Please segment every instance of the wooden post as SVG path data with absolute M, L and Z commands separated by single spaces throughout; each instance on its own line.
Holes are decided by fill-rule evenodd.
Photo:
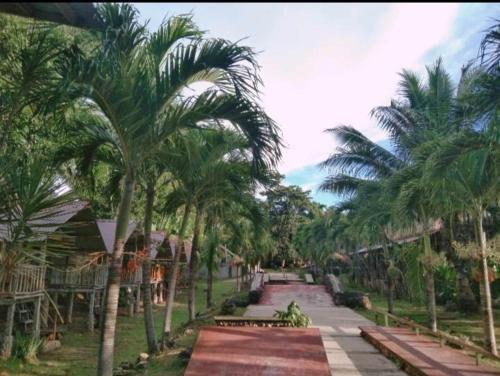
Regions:
M 134 302 L 132 289 L 129 287 L 126 289 L 127 293 L 128 306 L 129 316 L 132 317 L 134 316 Z
M 1 350 L 0 357 L 5 360 L 11 357 L 12 350 L 13 340 L 13 335 L 12 335 L 14 323 L 15 303 L 8 306 L 6 321 L 3 338 Z
M 33 325 L 33 335 L 36 339 L 40 337 L 40 321 L 41 303 L 42 297 L 41 295 L 37 297 L 36 296 L 34 303 Z
M 415 330 L 416 335 L 419 336 L 420 334 L 420 330 L 421 329 L 417 328 Z
M 155 284 L 157 283 L 153 284 L 152 284 L 150 288 L 152 289 L 152 293 L 151 295 L 153 304 L 157 304 L 159 301 L 159 284 Z
M 389 326 L 389 318 L 387 314 L 384 314 L 384 326 L 387 327 Z
M 240 292 L 240 278 L 239 274 L 240 268 L 239 266 L 236 266 L 236 278 L 237 292 Z
M 479 366 L 480 364 L 480 353 L 476 352 L 475 355 L 476 366 Z
M 95 291 L 91 291 L 93 292 L 90 292 L 89 311 L 88 312 L 88 328 L 91 333 L 94 331 L 95 321 L 94 311 L 95 301 Z
M 141 300 L 141 287 L 140 283 L 137 287 L 136 292 L 135 309 L 135 313 L 139 313 Z M 150 286 L 147 287 L 150 288 Z
M 160 282 L 158 287 L 159 289 L 158 297 L 157 302 L 161 304 L 165 300 L 163 299 L 164 291 L 164 283 L 162 282 Z
M 68 325 L 71 325 L 72 323 L 72 318 L 74 302 L 74 293 L 72 292 L 70 292 L 69 297 L 69 301 L 67 311 L 67 318 L 66 318 Z
M 42 315 L 41 313 L 42 319 L 41 321 L 42 327 L 47 328 L 48 326 L 49 312 L 50 302 L 48 297 L 46 296 L 45 296 L 42 303 Z

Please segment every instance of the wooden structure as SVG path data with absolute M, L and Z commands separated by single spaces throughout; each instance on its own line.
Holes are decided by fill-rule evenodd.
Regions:
M 95 317 L 100 314 L 101 303 L 104 297 L 104 289 L 106 284 L 108 269 L 106 257 L 106 248 L 93 212 L 88 203 L 83 203 L 83 205 L 74 209 L 74 213 L 68 220 L 63 230 L 65 234 L 73 240 L 73 250 L 48 256 L 49 267 L 47 275 L 47 290 L 59 311 L 65 311 L 65 321 L 68 325 L 72 325 L 75 300 L 75 295 L 84 296 L 88 309 L 86 324 L 89 330 L 93 332 L 95 325 Z M 48 325 L 50 305 L 47 300 L 43 306 L 44 316 L 44 325 Z M 66 305 L 64 309 L 60 304 L 60 297 L 66 297 Z
M 41 311 L 42 304 L 48 306 L 48 300 L 45 293 L 46 287 L 46 271 L 47 249 L 54 247 L 65 248 L 71 241 L 52 235 L 59 229 L 64 226 L 81 211 L 87 207 L 86 202 L 77 201 L 67 204 L 61 205 L 42 211 L 29 220 L 25 225 L 28 230 L 22 230 L 26 236 L 19 240 L 11 235 L 18 231 L 15 219 L 0 226 L 0 246 L 14 242 L 20 247 L 29 246 L 37 255 L 33 260 L 39 259 L 40 262 L 32 261 L 19 263 L 9 268 L 0 264 L 0 304 L 1 314 L 5 315 L 6 319 L 0 321 L 0 323 L 4 323 L 2 341 L 2 357 L 9 357 L 12 344 L 12 335 L 15 325 L 22 325 L 25 332 L 31 332 L 34 337 L 40 336 L 41 318 L 45 317 Z
M 375 320 L 377 324 L 381 324 L 388 328 L 392 324 L 399 327 L 407 327 L 414 331 L 415 335 L 420 336 L 421 333 L 436 338 L 439 342 L 441 347 L 447 344 L 447 343 L 471 353 L 475 355 L 476 363 L 478 366 L 481 357 L 487 358 L 500 363 L 500 357 L 483 348 L 465 340 L 440 330 L 434 332 L 430 329 L 411 320 L 394 315 L 379 309 L 373 308 L 369 310 L 375 313 Z
M 364 326 L 360 327 L 361 332 L 361 336 L 387 356 L 398 361 L 404 371 L 411 375 L 425 376 L 430 375 L 447 375 L 452 376 L 456 375 L 469 376 L 474 376 L 478 375 L 487 376 L 500 376 L 500 369 L 485 365 L 479 365 L 477 356 L 475 360 L 459 350 L 445 346 L 441 343 L 433 341 L 431 337 L 414 333 L 409 328 L 397 327 Z
M 313 284 L 315 283 L 313 277 L 310 273 L 306 273 L 305 275 L 305 279 L 307 284 Z
M 20 2 L 14 3 L 5 2 L 0 4 L 0 12 L 3 12 L 20 16 L 34 18 L 40 20 L 49 21 L 77 27 L 81 27 L 95 29 L 103 29 L 104 25 L 92 3 L 36 3 Z
M 13 271 L 7 272 L 4 270 L 0 270 L 0 308 L 5 315 L 5 320 L 0 321 L 4 324 L 2 331 L 0 357 L 5 359 L 10 357 L 13 343 L 13 332 L 15 324 L 15 316 L 17 307 L 18 318 L 20 323 L 24 324 L 26 331 L 28 325 L 31 325 L 31 331 L 34 337 L 39 337 L 40 333 L 40 310 L 45 287 L 45 277 L 46 267 L 43 265 L 17 265 Z M 25 306 L 33 304 L 32 310 Z

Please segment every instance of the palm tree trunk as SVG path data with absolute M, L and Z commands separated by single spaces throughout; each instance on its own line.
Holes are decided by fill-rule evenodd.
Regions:
M 135 181 L 133 171 L 127 171 L 124 190 L 122 197 L 118 215 L 114 246 L 107 280 L 104 309 L 103 325 L 100 332 L 100 338 L 97 371 L 97 376 L 108 376 L 112 374 L 115 333 L 121 275 L 123 254 L 131 207 Z
M 437 314 L 436 310 L 435 289 L 432 260 L 433 260 L 433 253 L 431 245 L 428 222 L 427 218 L 422 221 L 423 225 L 423 231 L 424 253 L 424 271 L 426 283 L 427 303 L 428 316 L 429 326 L 433 332 L 437 332 Z
M 483 308 L 485 335 L 485 345 L 494 355 L 498 355 L 496 344 L 493 310 L 492 309 L 492 301 L 489 281 L 486 248 L 487 248 L 486 239 L 486 235 L 483 228 L 483 212 L 481 207 L 476 217 L 478 235 L 480 247 L 480 259 L 481 271 L 482 271 L 480 287 L 481 287 L 483 302 L 482 300 Z
M 163 328 L 162 341 L 161 345 L 164 350 L 166 348 L 168 339 L 170 334 L 174 301 L 179 263 L 183 245 L 184 234 L 186 229 L 191 209 L 191 206 L 188 202 L 185 206 L 181 227 L 178 236 L 178 240 L 170 276 L 169 275 L 169 280 L 165 312 Z
M 387 245 L 385 238 L 385 232 L 382 233 L 383 238 L 382 245 L 383 243 L 384 260 L 386 268 L 387 292 L 387 298 L 388 312 L 393 314 L 394 310 L 394 282 L 392 274 L 391 266 L 392 266 L 390 254 Z
M 152 301 L 150 274 L 151 268 L 151 235 L 154 199 L 155 192 L 154 187 L 154 183 L 148 183 L 146 191 L 146 198 L 144 222 L 145 242 L 146 257 L 143 263 L 143 282 L 142 286 L 143 290 L 143 296 L 144 316 L 145 328 L 148 350 L 149 353 L 158 353 L 158 344 L 156 338 L 154 326 L 154 321 Z
M 201 221 L 203 210 L 200 206 L 196 210 L 195 223 L 194 221 L 193 241 L 190 261 L 189 264 L 189 275 L 188 298 L 188 306 L 189 320 L 194 320 L 196 313 L 195 299 L 196 285 L 197 261 L 197 255 L 199 248 L 199 241 L 201 225 Z
M 213 271 L 211 266 L 208 267 L 207 280 L 207 287 L 206 304 L 207 308 L 211 308 L 213 305 L 213 300 L 212 296 L 213 288 Z

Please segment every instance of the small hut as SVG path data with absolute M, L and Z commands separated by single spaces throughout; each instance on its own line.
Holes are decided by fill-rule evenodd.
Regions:
M 63 249 L 67 248 L 63 243 L 69 240 L 53 235 L 56 231 L 74 218 L 80 212 L 87 207 L 87 203 L 80 201 L 76 201 L 69 204 L 61 205 L 41 211 L 30 220 L 21 231 L 16 220 L 4 221 L 0 226 L 0 255 L 2 255 L 2 261 L 0 265 L 0 313 L 5 319 L 0 321 L 2 333 L 1 342 L 1 357 L 6 358 L 10 357 L 13 340 L 13 332 L 16 325 L 21 331 L 31 332 L 34 337 L 39 337 L 42 316 L 41 307 L 47 305 L 49 300 L 45 297 L 48 244 L 56 243 Z M 31 250 L 31 257 L 17 258 L 8 256 L 5 247 L 20 247 Z M 21 252 L 16 252 L 12 255 L 17 256 Z M 19 238 L 20 230 L 24 235 Z
M 69 252 L 65 252 L 50 257 L 50 266 L 47 281 L 47 289 L 56 305 L 59 307 L 59 297 L 65 297 L 67 301 L 65 310 L 67 323 L 72 325 L 75 296 L 78 296 L 85 300 L 88 308 L 88 314 L 87 325 L 89 330 L 93 332 L 95 325 L 95 315 L 100 313 L 107 278 L 108 268 L 106 257 L 107 248 L 94 214 L 89 205 L 86 205 L 71 218 L 71 225 L 63 230 L 74 238 L 74 249 Z M 47 305 L 44 309 L 49 310 Z

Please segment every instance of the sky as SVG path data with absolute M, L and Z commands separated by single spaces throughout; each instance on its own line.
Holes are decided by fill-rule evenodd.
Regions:
M 280 126 L 286 147 L 278 169 L 285 177 L 285 184 L 294 184 L 311 191 L 311 195 L 316 201 L 331 206 L 341 199 L 330 193 L 319 192 L 317 188 L 329 172 L 320 170 L 317 165 L 331 154 L 338 145 L 324 130 L 343 124 L 353 126 L 381 145 L 390 147 L 387 136 L 369 116 L 370 110 L 376 106 L 389 104 L 391 98 L 397 97 L 398 73 L 405 69 L 415 70 L 424 77 L 426 65 L 430 65 L 441 56 L 446 68 L 456 82 L 463 64 L 476 56 L 484 30 L 493 24 L 492 19 L 500 17 L 500 5 L 494 3 L 352 4 L 292 3 L 288 4 L 258 3 L 137 3 L 136 6 L 151 30 L 155 30 L 166 16 L 192 12 L 197 25 L 211 37 L 219 37 L 242 43 L 259 51 L 258 59 L 264 84 L 262 91 L 261 103 L 266 111 Z

